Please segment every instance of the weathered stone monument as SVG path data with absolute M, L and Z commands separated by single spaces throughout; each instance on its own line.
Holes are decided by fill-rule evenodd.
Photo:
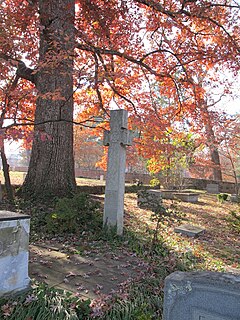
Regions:
M 186 235 L 190 237 L 196 237 L 204 233 L 205 231 L 206 230 L 202 228 L 197 226 L 194 226 L 190 224 L 183 224 L 179 226 L 174 228 L 174 232 L 176 233 L 180 233 L 184 235 Z
M 228 273 L 210 272 L 178 272 L 178 271 L 171 274 L 165 279 L 164 298 L 164 307 L 163 320 L 240 320 L 240 275 L 236 275 Z
M 206 189 L 208 193 L 214 194 L 218 194 L 219 192 L 219 185 L 215 183 L 209 183 L 208 185 L 207 183 Z
M 194 203 L 197 203 L 198 202 L 199 194 L 190 192 L 176 192 L 178 193 L 173 193 L 174 198 L 178 199 L 182 201 Z
M 127 130 L 128 120 L 128 111 L 120 109 L 122 110 L 110 110 L 110 131 L 104 131 L 104 145 L 109 146 L 108 153 L 108 159 L 105 191 L 104 214 L 103 220 L 104 226 L 117 228 L 117 234 L 121 235 L 123 232 L 123 221 L 124 203 L 125 181 L 126 155 L 126 146 L 132 145 L 133 136 L 131 131 Z
M 28 276 L 28 248 L 29 240 L 30 218 L 28 215 L 19 214 L 15 212 L 5 211 L 0 211 L 0 296 L 8 295 L 25 289 L 29 286 L 30 280 Z

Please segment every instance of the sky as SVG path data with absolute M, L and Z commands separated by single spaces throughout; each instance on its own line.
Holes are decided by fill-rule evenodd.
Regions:
M 240 98 L 236 98 L 235 100 L 230 99 L 226 99 L 226 101 L 224 101 L 221 107 L 222 110 L 229 114 L 233 115 L 237 113 L 240 113 Z

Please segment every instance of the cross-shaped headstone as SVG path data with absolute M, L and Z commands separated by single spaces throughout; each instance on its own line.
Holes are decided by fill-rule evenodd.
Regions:
M 109 227 L 116 227 L 118 236 L 123 233 L 123 223 L 124 203 L 125 181 L 126 153 L 126 146 L 132 145 L 133 133 L 127 129 L 128 119 L 128 112 L 122 109 L 120 110 L 110 110 L 110 131 L 105 131 L 103 145 L 109 146 L 108 153 L 108 158 L 106 182 L 105 195 L 104 210 L 103 225 Z

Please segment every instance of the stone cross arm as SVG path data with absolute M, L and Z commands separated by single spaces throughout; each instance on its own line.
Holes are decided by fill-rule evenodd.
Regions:
M 106 130 L 104 131 L 103 144 L 104 146 L 108 146 L 112 143 L 117 143 L 121 144 L 125 146 L 131 146 L 133 141 L 134 136 L 134 132 L 130 130 L 124 129 L 126 128 L 121 128 L 118 133 L 119 134 L 113 134 L 115 133 L 108 130 Z

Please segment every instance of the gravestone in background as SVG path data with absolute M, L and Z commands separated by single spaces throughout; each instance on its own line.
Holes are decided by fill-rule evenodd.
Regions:
M 219 192 L 219 185 L 217 184 L 213 184 L 214 183 L 210 184 L 207 184 L 206 189 L 208 193 L 214 194 L 218 194 Z
M 195 193 L 183 192 L 176 192 L 178 193 L 173 193 L 174 198 L 178 199 L 182 201 L 194 203 L 197 203 L 198 202 L 199 194 Z
M 8 295 L 25 289 L 29 286 L 30 280 L 28 276 L 28 248 L 29 240 L 30 220 L 30 216 L 8 211 L 0 211 L 0 296 Z
M 229 273 L 207 272 L 174 272 L 165 278 L 164 299 L 164 311 L 163 320 L 240 320 L 240 275 L 236 275 Z
M 174 232 L 176 233 L 180 233 L 191 237 L 196 237 L 204 233 L 205 231 L 206 230 L 198 226 L 194 226 L 190 224 L 183 224 L 179 226 L 174 228 Z
M 125 181 L 126 155 L 126 146 L 131 146 L 133 137 L 132 132 L 127 130 L 128 120 L 128 112 L 122 109 L 120 110 L 110 110 L 110 131 L 105 131 L 103 144 L 108 147 L 108 157 L 106 181 L 105 193 L 104 210 L 103 225 L 109 227 L 117 227 L 117 234 L 120 235 L 123 233 L 123 223 L 124 203 Z

